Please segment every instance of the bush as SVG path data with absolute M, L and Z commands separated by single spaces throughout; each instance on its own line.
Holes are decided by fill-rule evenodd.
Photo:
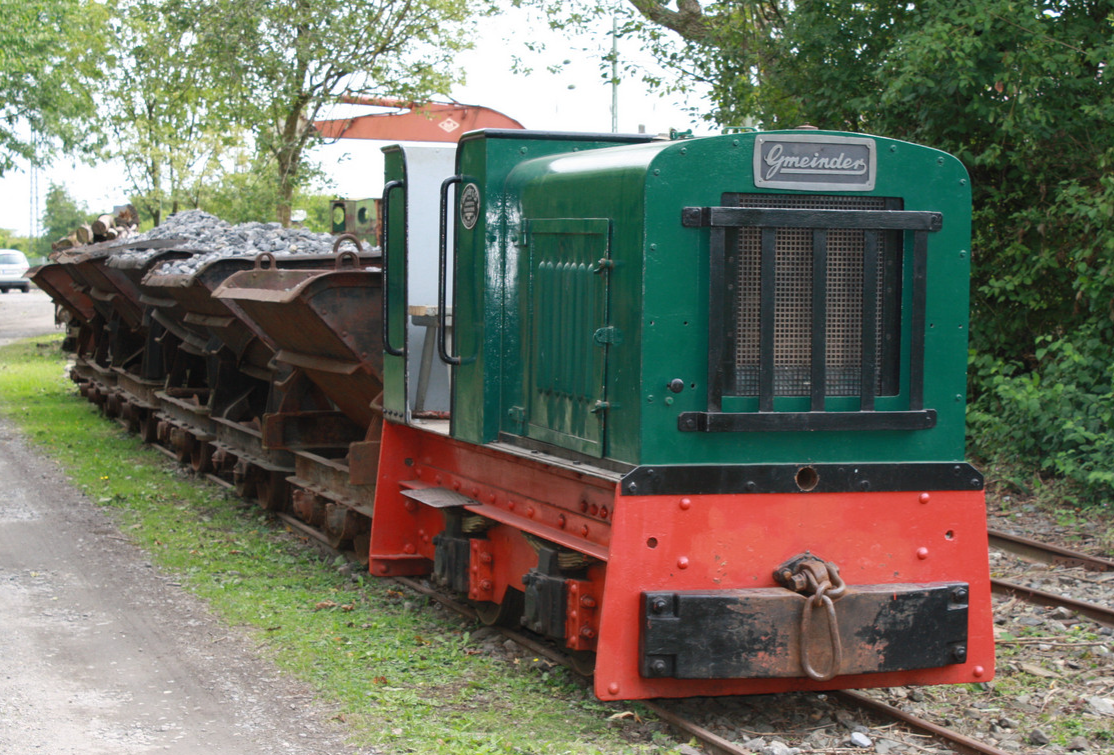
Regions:
M 1070 482 L 1078 505 L 1098 505 L 1114 499 L 1114 364 L 1111 360 L 1114 327 L 1087 326 L 1070 336 L 1039 336 L 1034 366 L 1007 363 L 986 354 L 972 354 L 972 377 L 983 389 L 967 412 L 974 455 L 998 466 L 1034 469 L 1045 475 L 1061 477 Z

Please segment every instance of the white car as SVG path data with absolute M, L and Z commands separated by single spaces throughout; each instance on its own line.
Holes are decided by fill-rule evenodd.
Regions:
M 22 289 L 26 294 L 30 289 L 30 282 L 27 278 L 23 277 L 29 268 L 28 260 L 22 252 L 9 249 L 0 249 L 0 293 L 6 293 L 11 289 Z

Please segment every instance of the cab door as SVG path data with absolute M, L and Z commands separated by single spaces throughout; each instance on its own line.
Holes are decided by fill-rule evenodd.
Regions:
M 437 269 L 439 244 L 438 199 L 441 182 L 454 172 L 455 146 L 395 145 L 384 148 L 385 160 L 383 265 L 386 271 L 384 314 L 384 414 L 389 421 L 410 423 L 413 416 L 447 417 L 450 407 L 450 380 L 448 368 L 433 357 L 438 325 Z M 451 314 L 451 288 L 447 305 Z

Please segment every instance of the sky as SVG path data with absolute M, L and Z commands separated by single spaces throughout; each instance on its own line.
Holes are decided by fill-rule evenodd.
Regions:
M 521 10 L 512 15 L 486 21 L 475 49 L 461 54 L 457 63 L 466 73 L 466 82 L 447 94 L 457 101 L 492 108 L 514 118 L 530 129 L 555 131 L 610 132 L 612 88 L 602 77 L 598 58 L 580 51 L 583 40 L 567 40 L 557 33 L 535 28 L 523 33 L 530 21 Z M 344 139 L 313 151 L 333 185 L 322 190 L 340 197 L 359 198 L 378 196 L 382 185 L 382 142 Z M 110 212 L 113 206 L 127 202 L 123 169 L 110 163 L 91 166 L 65 158 L 38 174 L 39 209 L 51 181 L 65 185 L 69 193 L 92 212 Z M 695 127 L 685 107 L 698 101 L 678 101 L 678 96 L 663 98 L 647 91 L 642 82 L 626 77 L 618 87 L 618 132 L 633 133 L 643 128 L 650 133 L 666 133 L 672 128 L 683 130 Z M 26 236 L 32 220 L 31 177 L 27 171 L 13 170 L 0 179 L 0 227 Z M 627 60 L 644 58 L 634 41 L 620 40 L 619 55 Z M 544 39 L 547 47 L 543 53 L 532 53 L 520 39 Z M 513 56 L 517 54 L 533 69 L 529 75 L 512 72 Z M 549 66 L 560 66 L 560 73 L 548 72 Z M 352 114 L 339 110 L 334 116 Z

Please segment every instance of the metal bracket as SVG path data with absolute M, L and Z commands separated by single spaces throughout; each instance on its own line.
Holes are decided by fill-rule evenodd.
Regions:
M 623 341 L 622 333 L 616 326 L 605 326 L 596 330 L 593 335 L 593 339 L 597 344 L 604 345 L 620 345 Z
M 525 587 L 525 606 L 522 621 L 523 625 L 535 632 L 556 638 L 563 638 L 566 627 L 567 599 L 566 594 L 566 578 L 561 575 L 558 564 L 558 551 L 552 548 L 542 547 L 538 554 L 538 566 L 523 576 L 522 580 Z

